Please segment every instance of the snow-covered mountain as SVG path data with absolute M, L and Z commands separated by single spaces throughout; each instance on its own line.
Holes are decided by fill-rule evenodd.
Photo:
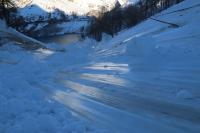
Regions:
M 69 15 L 76 14 L 79 16 L 86 15 L 90 13 L 90 12 L 99 11 L 106 11 L 111 9 L 115 6 L 116 2 L 118 2 L 122 5 L 123 5 L 137 1 L 138 0 L 20 0 L 22 1 L 18 1 L 17 4 L 21 9 L 19 10 L 21 15 L 25 16 L 32 15 L 36 15 L 40 14 L 41 15 L 45 12 L 52 12 L 56 9 L 60 10 L 64 12 Z
M 42 31 L 41 33 L 41 30 L 46 29 L 51 29 L 51 27 L 59 27 L 60 25 L 64 25 L 65 29 L 64 31 L 60 31 L 59 28 L 57 33 L 80 33 L 82 28 L 83 29 L 88 23 L 88 18 L 91 16 L 98 16 L 100 13 L 105 12 L 110 10 L 115 6 L 117 2 L 122 5 L 126 5 L 136 0 L 19 0 L 21 1 L 16 1 L 16 5 L 19 7 L 18 10 L 18 15 L 22 17 L 25 22 L 25 24 L 20 24 L 18 29 L 20 29 L 19 31 L 35 36 L 35 34 L 38 35 L 43 36 L 42 32 L 48 33 L 50 32 Z M 52 21 L 53 19 L 53 23 L 52 25 Z M 40 32 L 39 34 L 36 32 Z M 56 25 L 55 23 L 56 20 Z
M 116 0 L 86 0 L 88 1 L 82 0 L 24 0 L 26 1 L 22 1 L 18 2 L 18 5 L 22 8 L 20 11 L 21 15 L 39 14 L 43 13 L 35 8 L 36 6 L 45 12 L 52 12 L 56 9 L 63 11 L 67 14 L 70 15 L 74 14 L 81 15 L 85 15 L 91 11 L 97 10 L 101 10 L 103 8 L 107 10 L 111 9 L 115 4 L 118 1 Z

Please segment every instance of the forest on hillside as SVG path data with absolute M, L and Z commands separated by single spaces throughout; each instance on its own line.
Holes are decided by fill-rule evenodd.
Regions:
M 135 3 L 125 7 L 121 7 L 119 3 L 116 3 L 115 8 L 114 8 L 110 11 L 105 13 L 101 12 L 103 13 L 98 17 L 94 17 L 92 20 L 90 25 L 87 30 L 88 30 L 88 35 L 94 38 L 98 41 L 100 41 L 102 37 L 102 33 L 106 33 L 111 35 L 114 36 L 114 34 L 118 32 L 123 29 L 132 27 L 133 26 L 150 17 L 155 14 L 160 12 L 173 5 L 179 3 L 183 1 L 184 0 L 139 0 L 139 1 Z

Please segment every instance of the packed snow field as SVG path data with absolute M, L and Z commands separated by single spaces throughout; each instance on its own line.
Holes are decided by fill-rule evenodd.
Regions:
M 5 42 L 3 38 L 0 41 L 6 43 L 0 47 L 0 133 L 64 133 L 68 132 L 85 133 L 101 132 L 138 133 L 199 133 L 200 129 L 199 125 L 200 121 L 200 74 L 200 64 L 199 60 L 200 56 L 200 29 L 199 25 L 200 17 L 200 2 L 196 0 L 185 0 L 185 1 L 168 9 L 161 13 L 154 16 L 153 18 L 177 24 L 181 27 L 176 28 L 166 24 L 149 19 L 134 27 L 123 31 L 113 38 L 105 35 L 102 42 L 98 43 L 90 39 L 68 45 L 59 45 L 54 43 L 46 44 L 49 49 L 26 50 L 20 47 L 23 41 L 13 46 L 14 42 Z M 1 21 L 1 27 L 0 34 L 2 38 L 6 30 Z M 9 38 L 10 28 L 4 38 Z M 37 41 L 38 45 L 44 45 Z M 19 38 L 24 38 L 20 34 Z M 29 42 L 35 42 L 35 39 Z

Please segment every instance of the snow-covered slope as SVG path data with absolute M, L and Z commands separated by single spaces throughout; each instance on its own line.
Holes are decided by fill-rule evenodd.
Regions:
M 99 48 L 104 50 L 99 51 L 100 55 L 107 57 L 114 55 L 119 52 L 123 55 L 125 55 L 125 59 L 129 61 L 129 63 L 135 70 L 139 77 L 129 75 L 133 78 L 132 80 L 146 81 L 150 84 L 156 85 L 163 84 L 169 85 L 167 88 L 172 90 L 172 96 L 175 96 L 169 99 L 166 96 L 166 100 L 175 99 L 179 99 L 179 96 L 183 98 L 185 97 L 179 95 L 183 91 L 188 93 L 188 97 L 194 100 L 193 103 L 197 102 L 199 105 L 199 96 L 200 92 L 197 86 L 199 86 L 198 77 L 193 71 L 198 71 L 198 67 L 200 64 L 198 61 L 200 52 L 199 51 L 200 47 L 199 43 L 200 37 L 200 27 L 197 25 L 200 20 L 199 12 L 200 10 L 200 2 L 193 0 L 185 0 L 185 1 L 166 10 L 152 17 L 159 20 L 179 25 L 179 27 L 175 28 L 168 24 L 149 19 L 134 27 L 127 30 L 121 32 L 114 38 L 103 41 L 99 47 Z M 173 86 L 178 86 L 178 88 L 175 87 L 173 91 Z M 157 66 L 159 70 L 155 71 L 157 68 Z M 162 99 L 165 98 L 161 95 Z M 142 72 L 143 70 L 148 72 Z M 150 96 L 154 97 L 153 95 Z
M 60 52 L 46 53 L 42 51 L 26 51 L 11 44 L 0 47 L 0 132 L 5 133 L 25 133 L 29 132 L 46 133 L 55 133 L 78 132 L 78 133 L 103 132 L 102 130 L 92 128 L 94 125 L 105 128 L 113 133 L 199 133 L 200 113 L 200 74 L 199 76 L 200 66 L 199 60 L 200 54 L 200 31 L 199 27 L 200 15 L 200 2 L 196 0 L 185 0 L 185 1 L 168 9 L 161 13 L 154 16 L 154 18 L 165 21 L 178 24 L 181 27 L 175 28 L 165 24 L 149 19 L 130 29 L 120 32 L 116 37 L 112 38 L 105 36 L 103 41 L 99 44 L 92 40 L 87 39 L 83 42 L 79 42 L 67 46 L 52 44 L 48 44 L 49 47 L 56 48 L 65 48 L 65 52 Z M 88 119 L 90 125 L 84 122 L 81 122 L 74 118 L 69 111 L 73 112 L 75 117 Z

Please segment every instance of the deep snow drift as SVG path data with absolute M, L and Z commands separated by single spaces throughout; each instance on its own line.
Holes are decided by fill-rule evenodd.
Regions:
M 44 85 L 50 85 L 51 82 L 45 82 L 50 81 L 53 70 L 57 59 L 54 58 L 52 63 L 48 64 L 45 60 L 49 56 L 54 54 L 54 52 L 48 49 L 43 49 L 43 43 L 37 41 L 21 34 L 11 28 L 7 29 L 2 20 L 0 22 L 1 29 L 0 32 L 1 43 L 0 52 L 0 107 L 0 133 L 58 133 L 75 132 L 79 133 L 86 132 L 104 132 L 106 131 L 97 129 L 93 126 L 88 125 L 87 122 L 81 121 L 77 119 L 70 113 L 68 109 L 54 100 L 50 98 L 50 92 L 49 94 L 42 85 L 44 81 Z M 37 45 L 38 47 L 36 51 L 32 51 L 29 46 L 25 47 L 21 44 L 29 45 Z M 60 56 L 64 55 L 62 60 L 65 60 L 65 55 L 59 52 L 57 54 Z M 50 69 L 50 65 L 54 65 Z
M 200 74 L 200 64 L 199 60 L 200 56 L 200 30 L 199 26 L 200 16 L 200 2 L 195 0 L 187 0 L 168 9 L 161 13 L 154 16 L 154 18 L 177 24 L 181 27 L 175 28 L 170 26 L 150 19 L 130 29 L 122 31 L 114 38 L 105 35 L 103 41 L 99 43 L 87 38 L 84 42 L 78 42 L 68 45 L 49 44 L 45 45 L 52 50 L 47 50 L 41 49 L 33 51 L 28 51 L 12 44 L 13 42 L 8 43 L 0 47 L 0 133 L 21 133 L 34 132 L 41 133 L 92 132 L 108 132 L 131 133 L 135 132 L 144 133 L 199 133 L 200 113 Z M 66 49 L 61 52 L 56 49 Z M 5 32 L 0 31 L 1 36 Z

